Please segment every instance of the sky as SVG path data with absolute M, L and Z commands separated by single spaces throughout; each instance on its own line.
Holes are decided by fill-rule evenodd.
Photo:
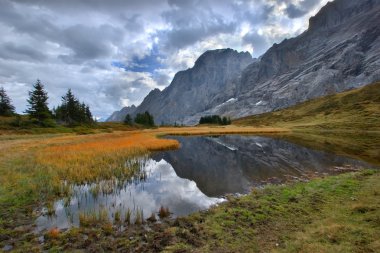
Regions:
M 69 87 L 79 99 L 89 105 L 94 115 L 100 120 L 104 120 L 114 111 L 133 104 L 139 105 L 150 90 L 157 88 L 161 90 L 169 85 L 176 72 L 192 67 L 196 59 L 207 50 L 227 48 L 250 52 L 254 58 L 260 57 L 273 44 L 297 35 L 307 29 L 308 21 L 329 0 L 0 0 L 0 86 L 4 87 L 14 104 L 18 113 L 22 113 L 26 110 L 28 93 L 39 78 L 48 92 L 50 109 L 58 105 Z

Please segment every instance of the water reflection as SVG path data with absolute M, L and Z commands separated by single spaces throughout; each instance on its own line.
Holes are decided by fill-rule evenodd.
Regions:
M 300 179 L 309 177 L 316 174 L 333 173 L 335 168 L 348 166 L 352 168 L 367 167 L 372 167 L 363 162 L 321 151 L 312 150 L 283 140 L 263 137 L 234 135 L 215 137 L 171 137 L 180 141 L 182 147 L 178 150 L 156 153 L 151 156 L 139 159 L 140 170 L 132 180 L 122 181 L 102 181 L 96 184 L 79 185 L 73 186 L 73 195 L 69 198 L 57 201 L 53 206 L 37 219 L 37 226 L 39 230 L 52 227 L 65 228 L 79 225 L 79 214 L 88 214 L 101 212 L 105 213 L 110 221 L 115 220 L 115 216 L 120 216 L 121 220 L 125 219 L 126 213 L 129 209 L 132 214 L 131 221 L 138 212 L 142 211 L 145 219 L 153 213 L 157 213 L 161 206 L 168 207 L 173 216 L 180 216 L 204 209 L 223 200 L 222 196 L 228 193 L 247 193 L 253 187 L 269 183 L 279 183 L 296 178 Z M 50 216 L 46 213 L 56 213 Z
M 164 160 L 156 161 L 149 159 L 141 161 L 147 177 L 142 180 L 134 180 L 126 181 L 121 183 L 116 181 L 103 181 L 97 184 L 73 186 L 73 197 L 68 200 L 59 200 L 54 205 L 55 215 L 46 215 L 47 211 L 37 219 L 37 224 L 38 230 L 55 227 L 62 228 L 66 228 L 79 225 L 79 213 L 97 213 L 101 210 L 106 210 L 109 220 L 113 220 L 116 212 L 120 213 L 123 221 L 128 208 L 132 213 L 131 220 L 134 220 L 138 211 L 142 210 L 145 218 L 149 217 L 153 213 L 157 213 L 161 206 L 168 207 L 173 216 L 178 216 L 185 215 L 198 210 L 206 209 L 210 206 L 222 201 L 224 199 L 208 197 L 199 190 L 195 182 L 190 180 L 181 178 L 177 176 L 172 166 Z
M 159 160 L 164 159 L 173 166 L 175 171 L 179 177 L 186 178 L 196 182 L 199 189 L 208 196 L 219 196 L 229 193 L 244 193 L 248 192 L 250 188 L 268 183 L 280 183 L 295 177 L 302 178 L 307 178 L 314 174 L 330 173 L 337 167 L 343 167 L 347 166 L 356 167 L 372 167 L 366 163 L 321 151 L 317 151 L 282 140 L 255 136 L 231 135 L 227 136 L 207 137 L 169 137 L 177 140 L 182 144 L 179 150 L 158 153 L 153 156 L 154 159 Z

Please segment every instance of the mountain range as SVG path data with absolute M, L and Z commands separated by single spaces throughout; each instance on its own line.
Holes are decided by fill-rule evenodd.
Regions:
M 157 124 L 181 124 L 192 125 L 198 123 L 201 116 L 216 114 L 236 118 L 273 111 L 284 108 L 318 97 L 341 92 L 362 86 L 380 80 L 380 0 L 336 0 L 327 4 L 313 17 L 309 21 L 309 26 L 307 30 L 295 38 L 286 39 L 279 44 L 275 44 L 258 59 L 253 59 L 248 52 L 240 52 L 230 49 L 220 49 L 207 51 L 196 60 L 194 67 L 177 73 L 168 87 L 161 91 L 157 89 L 151 91 L 139 106 L 126 107 L 112 114 L 107 121 L 122 121 L 127 114 L 135 115 L 142 112 L 149 111 L 154 117 Z

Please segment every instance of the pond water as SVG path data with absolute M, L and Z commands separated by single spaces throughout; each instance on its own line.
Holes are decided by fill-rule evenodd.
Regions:
M 181 144 L 181 148 L 174 151 L 160 152 L 134 160 L 140 167 L 140 172 L 132 179 L 125 181 L 112 180 L 89 184 L 72 186 L 72 195 L 68 198 L 58 200 L 49 208 L 44 208 L 41 215 L 36 220 L 37 230 L 41 230 L 56 227 L 61 229 L 80 225 L 80 216 L 99 216 L 103 213 L 109 221 L 124 220 L 130 212 L 132 223 L 138 215 L 148 218 L 153 213 L 157 214 L 161 207 L 168 208 L 172 217 L 187 215 L 193 212 L 206 209 L 212 205 L 222 202 L 226 194 L 244 194 L 249 192 L 252 187 L 259 187 L 268 183 L 281 183 L 291 180 L 305 180 L 316 175 L 329 174 L 345 168 L 353 169 L 372 166 L 367 163 L 321 151 L 312 150 L 280 139 L 252 136 L 228 135 L 212 137 L 168 137 L 178 140 Z

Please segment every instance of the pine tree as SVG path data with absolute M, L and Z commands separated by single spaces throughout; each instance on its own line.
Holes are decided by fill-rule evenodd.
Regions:
M 68 124 L 70 125 L 74 123 L 76 120 L 76 116 L 79 102 L 78 101 L 73 94 L 70 88 L 68 90 L 65 96 L 62 97 L 62 106 L 61 104 L 62 112 L 62 120 Z
M 78 124 L 82 124 L 84 123 L 89 124 L 94 122 L 89 106 L 84 103 L 80 103 L 78 99 L 74 95 L 70 88 L 62 99 L 62 103 L 55 111 L 55 115 L 57 120 L 61 122 L 72 126 Z
M 132 118 L 130 114 L 127 114 L 124 120 L 124 123 L 128 125 L 132 125 L 133 123 Z
M 135 123 L 143 125 L 150 127 L 154 126 L 154 119 L 152 115 L 147 111 L 146 112 L 142 114 L 138 113 L 135 118 Z
M 36 84 L 33 86 L 34 90 L 29 92 L 29 98 L 27 101 L 29 105 L 26 111 L 27 114 L 29 114 L 30 118 L 33 118 L 37 120 L 40 124 L 43 124 L 45 120 L 50 119 L 52 115 L 48 107 L 48 102 L 47 104 L 48 97 L 47 93 L 44 89 L 44 85 L 39 81 L 41 80 L 37 80 Z
M 87 104 L 85 112 L 86 117 L 86 121 L 89 123 L 93 123 L 94 122 L 92 114 L 90 110 L 90 108 Z
M 6 93 L 3 87 L 1 87 L 0 90 L 0 116 L 12 116 L 14 113 L 15 108 L 14 107 L 11 103 L 11 100 Z

